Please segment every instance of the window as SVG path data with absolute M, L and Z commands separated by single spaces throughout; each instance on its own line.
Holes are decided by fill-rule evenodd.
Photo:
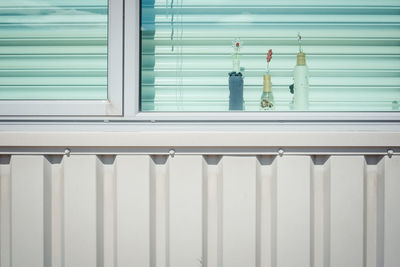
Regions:
M 122 71 L 122 1 L 94 0 L 8 0 L 0 2 L 0 115 L 117 115 L 122 113 L 122 75 L 118 76 Z
M 347 121 L 399 121 L 400 83 L 400 7 L 396 0 L 373 1 L 345 0 L 332 1 L 256 0 L 244 1 L 206 0 L 4 0 L 0 5 L 0 120 L 84 120 L 165 121 Z M 295 75 L 296 69 L 308 69 Z
M 234 111 L 342 111 L 351 112 L 400 111 L 400 19 L 398 1 L 386 0 L 377 2 L 370 0 L 309 1 L 219 0 L 141 0 L 141 110 L 145 112 L 164 111 L 176 112 L 199 111 L 205 112 Z M 266 58 L 271 48 L 272 58 L 268 64 Z

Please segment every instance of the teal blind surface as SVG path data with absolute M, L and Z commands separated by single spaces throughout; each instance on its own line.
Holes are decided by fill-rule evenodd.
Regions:
M 284 0 L 142 0 L 142 41 L 141 102 L 143 111 L 229 111 L 229 96 L 228 73 L 232 71 L 232 41 L 238 37 L 243 44 L 240 54 L 241 66 L 244 79 L 243 94 L 244 100 L 244 111 L 260 111 L 260 99 L 263 89 L 263 76 L 266 71 L 266 56 L 268 49 L 274 50 L 270 68 L 275 107 L 275 111 L 292 111 L 292 95 L 289 91 L 289 85 L 293 83 L 293 71 L 298 50 L 297 33 L 301 32 L 303 49 L 305 53 L 309 72 L 309 104 L 307 111 L 388 111 L 399 110 L 400 94 L 400 2 L 396 0 L 341 0 L 331 1 L 311 0 L 305 1 Z
M 107 99 L 107 28 L 108 6 L 107 0 L 0 0 L 0 100 L 49 100 L 53 99 L 66 100 L 92 100 Z

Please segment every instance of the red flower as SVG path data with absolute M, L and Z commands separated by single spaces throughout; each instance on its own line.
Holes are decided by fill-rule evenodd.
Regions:
M 269 49 L 267 56 L 267 62 L 270 62 L 272 58 L 272 53 L 273 55 L 272 50 L 273 49 Z
M 236 42 L 236 47 L 239 47 L 240 46 L 239 42 Z

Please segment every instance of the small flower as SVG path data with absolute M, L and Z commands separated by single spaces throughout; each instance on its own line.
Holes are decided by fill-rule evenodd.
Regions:
M 299 31 L 297 36 L 299 41 L 302 39 L 301 34 L 300 36 L 300 32 Z
M 272 50 L 273 49 L 269 49 L 267 56 L 267 62 L 269 63 L 270 62 L 272 58 L 272 53 L 273 55 Z
M 302 37 L 300 33 L 301 32 L 298 32 L 297 37 L 299 48 L 299 52 L 303 52 L 301 43 L 302 39 Z
M 232 47 L 236 50 L 240 50 L 241 46 L 243 45 L 240 39 L 238 38 L 233 41 L 232 42 Z

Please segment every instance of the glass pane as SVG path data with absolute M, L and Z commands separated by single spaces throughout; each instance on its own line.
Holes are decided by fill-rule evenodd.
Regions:
M 400 100 L 400 4 L 398 0 L 341 0 L 331 1 L 311 0 L 305 1 L 285 0 L 141 0 L 141 107 L 142 111 L 328 111 L 398 111 Z M 272 58 L 267 55 L 271 48 Z
M 0 100 L 48 100 L 52 99 L 67 100 L 74 99 L 82 100 L 107 99 L 107 28 L 108 6 L 107 0 L 0 0 Z

